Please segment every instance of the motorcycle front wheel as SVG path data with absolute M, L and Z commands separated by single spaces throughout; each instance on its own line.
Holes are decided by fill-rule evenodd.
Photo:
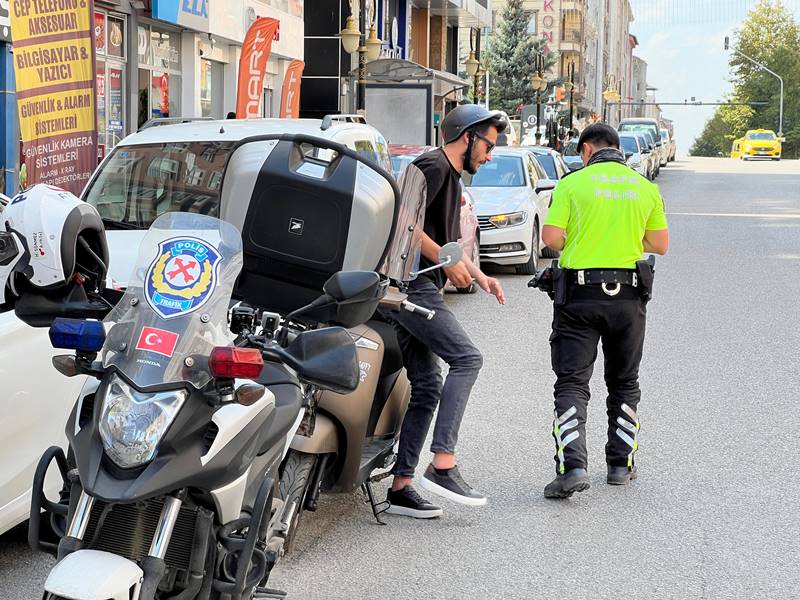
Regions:
M 304 510 L 305 499 L 308 493 L 314 468 L 317 462 L 317 456 L 301 452 L 290 450 L 285 463 L 279 484 L 280 497 L 286 507 L 294 503 L 295 508 L 284 536 L 284 553 L 288 554 L 292 550 L 296 532 Z

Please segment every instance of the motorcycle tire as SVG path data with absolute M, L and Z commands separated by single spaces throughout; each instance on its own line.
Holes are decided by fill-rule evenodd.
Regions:
M 317 460 L 317 456 L 310 454 L 290 450 L 279 483 L 279 494 L 285 505 L 294 502 L 296 507 L 288 528 L 285 534 L 284 553 L 289 554 L 292 550 L 296 532 L 304 511 L 303 507 L 311 484 L 312 476 Z

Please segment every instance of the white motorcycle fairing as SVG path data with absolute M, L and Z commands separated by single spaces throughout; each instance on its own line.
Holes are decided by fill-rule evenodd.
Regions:
M 45 583 L 45 591 L 57 596 L 73 600 L 138 600 L 144 572 L 137 564 L 121 556 L 96 550 L 78 550 L 68 555 L 53 568 Z

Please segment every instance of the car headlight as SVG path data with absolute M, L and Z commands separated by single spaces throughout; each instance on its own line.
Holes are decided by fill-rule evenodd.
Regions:
M 525 212 L 514 212 L 516 213 L 501 214 L 495 215 L 489 218 L 489 222 L 498 228 L 503 228 L 521 224 L 525 222 L 527 216 Z
M 142 465 L 153 459 L 160 441 L 188 396 L 184 389 L 153 393 L 139 393 L 114 373 L 106 387 L 99 424 L 99 429 L 106 455 L 121 468 L 130 468 Z

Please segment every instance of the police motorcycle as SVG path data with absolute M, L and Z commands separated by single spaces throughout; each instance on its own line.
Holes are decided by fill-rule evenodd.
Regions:
M 31 546 L 54 553 L 60 560 L 46 581 L 45 599 L 129 598 L 247 598 L 280 596 L 262 585 L 281 550 L 282 503 L 276 492 L 281 463 L 303 414 L 303 385 L 345 393 L 353 390 L 360 381 L 352 337 L 337 327 L 309 328 L 277 341 L 265 333 L 275 329 L 261 326 L 261 343 L 234 318 L 229 332 L 226 321 L 232 288 L 241 298 L 255 282 L 264 291 L 263 272 L 248 271 L 248 250 L 235 227 L 208 217 L 172 213 L 158 218 L 142 243 L 136 267 L 125 294 L 103 287 L 109 257 L 98 213 L 65 192 L 49 189 L 49 198 L 37 197 L 37 189 L 20 196 L 4 214 L 6 231 L 0 236 L 0 289 L 8 288 L 18 316 L 33 326 L 49 326 L 52 343 L 76 353 L 54 359 L 54 366 L 66 376 L 89 375 L 67 425 L 70 457 L 57 447 L 46 451 L 36 472 L 30 534 Z M 316 306 L 352 328 L 362 316 L 372 314 L 386 288 L 386 280 L 371 273 L 331 275 Z M 65 482 L 58 502 L 43 497 L 43 478 L 54 460 Z M 55 545 L 39 538 L 39 510 L 45 510 L 60 541 Z M 409 262 L 409 234 L 393 247 L 403 266 Z M 413 224 L 421 212 L 416 207 L 399 207 L 405 221 Z M 394 206 L 392 226 L 398 223 L 398 209 Z M 245 267 L 237 282 L 243 254 Z

